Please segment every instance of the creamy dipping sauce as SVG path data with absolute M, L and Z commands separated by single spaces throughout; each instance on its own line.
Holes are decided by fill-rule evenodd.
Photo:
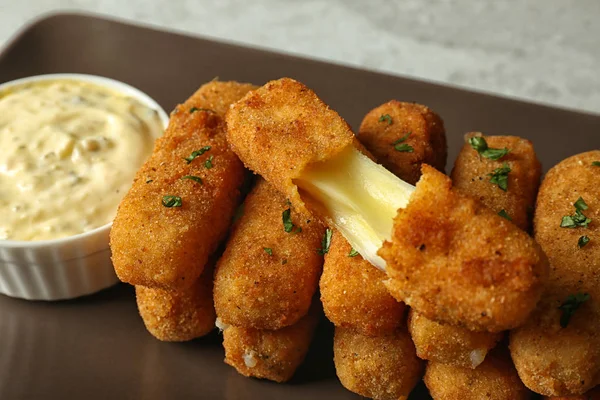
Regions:
M 26 83 L 0 92 L 0 239 L 32 241 L 62 238 L 85 232 L 109 223 L 114 218 L 118 204 L 131 185 L 136 172 L 152 151 L 154 139 L 162 134 L 163 125 L 157 112 L 139 101 L 110 88 L 78 80 L 63 79 Z

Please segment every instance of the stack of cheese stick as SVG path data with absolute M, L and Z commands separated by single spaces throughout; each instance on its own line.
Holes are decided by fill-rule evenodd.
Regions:
M 429 360 L 426 370 L 425 381 L 434 399 L 481 398 L 504 400 L 529 398 L 529 393 L 519 379 L 505 345 L 501 342 L 498 349 L 487 354 L 502 338 L 502 332 L 474 331 L 455 325 L 443 324 L 429 319 L 412 310 L 409 319 L 409 328 L 420 358 Z M 485 136 L 480 133 L 469 133 L 465 138 L 466 142 L 455 163 L 452 173 L 453 184 L 457 188 L 480 201 L 494 211 L 513 221 L 520 228 L 527 231 L 531 228 L 531 216 L 540 179 L 541 169 L 531 142 L 517 137 L 505 136 Z M 482 279 L 500 279 L 501 271 L 492 271 Z M 496 153 L 488 151 L 495 148 Z M 480 149 L 488 149 L 487 153 Z
M 320 305 L 313 300 L 323 265 L 323 258 L 319 251 L 326 228 L 318 221 L 295 211 L 286 198 L 260 177 L 243 204 L 243 213 L 233 228 L 224 253 L 218 263 L 215 274 L 214 301 L 218 318 L 217 323 L 224 334 L 225 362 L 234 367 L 240 374 L 281 382 L 289 380 L 306 355 L 320 315 Z
M 237 156 L 231 151 L 225 138 L 226 127 L 223 117 L 230 104 L 255 87 L 248 84 L 214 81 L 204 85 L 184 103 L 177 106 L 173 112 L 164 136 L 157 140 L 153 153 L 136 175 L 132 187 L 120 204 L 110 235 L 110 242 L 114 267 L 120 280 L 135 285 L 138 308 L 148 331 L 158 339 L 166 341 L 185 341 L 205 335 L 214 328 L 215 313 L 212 298 L 213 263 L 211 257 L 228 232 L 231 219 L 240 199 L 240 188 L 244 182 L 245 171 Z
M 347 389 L 364 396 L 377 399 L 405 399 L 422 376 L 423 364 L 416 356 L 405 322 L 405 305 L 395 300 L 388 292 L 383 283 L 386 278 L 385 273 L 364 260 L 339 233 L 335 231 L 329 252 L 326 254 L 323 274 L 320 282 L 321 298 L 326 315 L 335 326 L 334 349 L 334 360 L 338 377 Z M 427 163 L 443 170 L 446 160 L 446 145 L 444 128 L 441 119 L 426 107 L 415 104 L 391 101 L 374 109 L 366 115 L 362 123 L 358 139 L 373 155 L 398 176 L 413 184 L 419 179 L 421 163 Z M 397 141 L 403 137 L 402 143 Z

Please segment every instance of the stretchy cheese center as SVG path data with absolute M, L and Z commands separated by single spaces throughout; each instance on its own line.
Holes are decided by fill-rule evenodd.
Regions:
M 294 182 L 299 188 L 303 200 L 319 207 L 335 227 L 364 258 L 378 268 L 385 271 L 385 262 L 377 253 L 384 240 L 390 240 L 393 226 L 393 220 L 399 208 L 405 208 L 415 187 L 401 180 L 379 164 L 372 161 L 351 145 L 335 157 L 325 162 L 314 164 L 305 170 Z

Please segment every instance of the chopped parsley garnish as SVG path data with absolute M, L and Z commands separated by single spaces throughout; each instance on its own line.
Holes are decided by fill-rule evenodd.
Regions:
M 192 162 L 193 160 L 199 156 L 204 154 L 205 152 L 210 150 L 211 148 L 211 146 L 205 146 L 200 149 L 192 152 L 190 156 L 184 158 L 187 162 L 188 164 Z
M 352 247 L 349 253 L 348 252 L 348 257 L 355 257 L 359 255 L 358 251 L 357 251 L 353 248 Z
M 589 237 L 584 235 L 585 236 L 581 236 L 578 241 L 578 247 L 581 248 L 588 244 L 590 242 L 590 238 Z
M 212 163 L 214 156 L 211 155 L 205 162 L 204 165 L 206 169 L 210 169 L 213 168 L 213 163 Z
M 273 254 L 273 252 L 271 248 L 263 247 L 263 249 L 265 252 L 266 253 L 270 256 L 274 255 Z
M 505 161 L 502 167 L 496 169 L 491 173 L 487 175 L 491 177 L 490 182 L 496 185 L 504 191 L 507 191 L 508 185 L 508 175 L 511 171 L 511 169 Z
M 291 209 L 287 208 L 282 214 L 282 219 L 285 232 L 289 233 L 293 231 L 295 225 L 293 223 L 291 219 Z
M 330 248 L 332 235 L 333 231 L 330 229 L 326 229 L 326 231 L 322 239 L 321 247 L 322 248 L 318 251 L 320 255 L 324 255 L 328 253 Z
M 567 327 L 568 323 L 575 312 L 581 305 L 590 299 L 590 295 L 587 293 L 578 293 L 574 295 L 569 295 L 563 303 L 559 307 L 562 313 L 560 320 L 560 324 L 562 328 Z
M 593 161 L 592 164 L 592 166 L 600 167 L 600 161 Z
M 384 114 L 380 116 L 379 121 L 380 122 L 386 122 L 389 124 L 387 125 L 391 125 L 393 121 L 392 122 L 392 117 L 388 114 Z
M 151 179 L 150 179 L 146 180 L 146 182 L 147 184 L 153 182 L 153 180 Z
M 486 141 L 483 137 L 475 136 L 469 139 L 469 143 L 473 149 L 477 151 L 482 157 L 487 158 L 493 160 L 498 160 L 507 155 L 510 151 L 508 148 L 500 149 L 489 148 Z
M 571 228 L 582 227 L 587 228 L 592 219 L 585 216 L 582 211 L 587 210 L 588 207 L 583 198 L 579 197 L 579 198 L 574 204 L 575 210 L 576 208 L 575 214 L 568 216 L 563 216 L 560 226 L 564 228 Z
M 497 214 L 500 216 L 508 220 L 508 221 L 512 221 L 512 219 L 504 209 L 503 209 Z
M 203 183 L 202 179 L 200 177 L 191 175 L 185 175 L 187 176 L 183 176 L 179 179 L 186 180 L 184 179 L 192 180 L 201 184 Z
M 181 207 L 182 205 L 182 200 L 180 196 L 166 195 L 168 196 L 163 196 L 162 201 L 163 206 L 170 208 L 175 207 Z
M 202 108 L 193 107 L 189 109 L 190 114 L 200 111 L 209 112 L 214 112 L 214 111 L 209 109 L 203 108 Z
M 392 145 L 393 145 L 395 150 L 401 152 L 409 152 L 413 153 L 414 149 L 413 147 L 403 142 L 405 142 L 412 133 L 413 132 L 408 132 L 408 133 L 399 139 L 393 142 Z

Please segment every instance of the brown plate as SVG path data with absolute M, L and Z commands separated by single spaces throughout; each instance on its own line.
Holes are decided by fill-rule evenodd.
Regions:
M 129 25 L 91 16 L 61 14 L 39 20 L 22 31 L 0 55 L 0 83 L 31 75 L 66 72 L 96 74 L 120 80 L 138 87 L 153 97 L 167 110 L 190 95 L 200 84 L 214 78 L 261 83 L 284 76 L 294 77 L 311 87 L 355 128 L 368 110 L 392 98 L 426 104 L 441 114 L 445 122 L 449 140 L 449 159 L 452 164 L 467 131 L 478 130 L 491 134 L 512 134 L 532 139 L 546 170 L 562 159 L 579 152 L 600 148 L 600 116 L 558 109 L 387 75 Z M 185 344 L 160 343 L 147 333 L 136 311 L 133 291 L 124 285 L 79 300 L 49 303 L 18 300 L 0 295 L 0 399 L 173 399 L 186 398 L 219 399 L 358 399 L 337 382 L 332 361 L 331 327 L 324 321 L 307 360 L 290 383 L 281 385 L 241 377 L 223 362 L 223 353 L 217 334 Z M 410 399 L 429 398 L 421 386 Z

